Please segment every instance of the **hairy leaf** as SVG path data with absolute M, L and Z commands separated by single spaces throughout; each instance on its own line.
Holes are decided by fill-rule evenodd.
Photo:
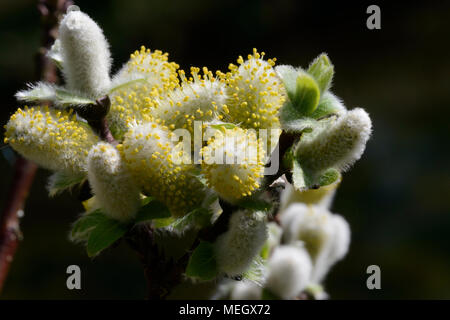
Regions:
M 216 277 L 218 272 L 217 267 L 216 261 L 214 255 L 214 248 L 212 243 L 203 241 L 197 247 L 192 254 L 189 260 L 186 270 L 186 275 L 192 277 L 199 278 L 203 280 L 210 280 Z
M 105 219 L 99 220 L 96 226 L 90 233 L 89 237 L 87 241 L 87 253 L 89 257 L 95 256 L 105 249 L 110 246 L 124 235 L 128 231 L 128 226 L 123 224 L 116 220 L 107 218 Z
M 50 176 L 48 182 L 47 189 L 51 197 L 52 197 L 78 184 L 80 184 L 85 180 L 86 176 L 83 174 L 76 174 L 60 171 Z
M 135 222 L 138 223 L 150 220 L 157 219 L 170 218 L 171 214 L 167 206 L 160 202 L 155 200 L 149 197 L 144 199 L 144 203 L 142 207 L 138 210 Z

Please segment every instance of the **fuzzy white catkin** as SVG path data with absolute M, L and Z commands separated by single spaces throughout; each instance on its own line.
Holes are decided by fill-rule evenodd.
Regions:
M 261 212 L 236 211 L 231 216 L 229 224 L 229 229 L 224 233 L 218 237 L 214 245 L 215 249 L 215 253 L 218 269 L 229 276 L 235 276 L 240 275 L 247 270 L 255 256 L 259 253 L 267 238 L 267 229 L 265 221 L 265 215 Z
M 140 206 L 140 191 L 127 168 L 124 164 L 118 151 L 114 146 L 104 142 L 100 142 L 89 151 L 88 158 L 88 179 L 98 205 L 103 209 L 105 214 L 114 219 L 121 221 L 128 221 L 134 218 Z
M 111 58 L 108 43 L 101 28 L 86 14 L 80 11 L 71 10 L 63 18 L 60 24 L 59 31 L 59 38 L 61 47 L 63 74 L 67 84 L 68 89 L 78 92 L 90 98 L 97 98 L 107 93 L 110 87 L 111 82 L 109 74 L 111 65 Z
M 344 172 L 356 161 L 360 158 L 364 151 L 367 142 L 371 134 L 372 126 L 370 118 L 366 111 L 360 108 L 356 108 L 340 116 L 338 120 L 331 126 L 317 134 L 313 133 L 305 136 L 297 146 L 296 153 L 302 165 L 309 169 L 316 170 L 322 170 L 332 167 Z
M 311 281 L 315 283 L 320 283 L 332 266 L 346 255 L 350 241 L 350 229 L 347 222 L 341 216 L 331 213 L 325 208 L 320 206 L 308 205 L 301 203 L 294 203 L 281 213 L 280 221 L 284 231 L 284 240 L 288 243 L 292 243 L 299 240 L 303 242 L 310 255 L 314 265 Z
M 247 281 L 243 280 L 241 281 L 237 281 L 232 290 L 230 296 L 231 300 L 257 300 L 261 299 L 262 292 L 262 288 L 250 281 Z
M 349 249 L 351 232 L 350 233 L 350 228 L 347 222 L 344 218 L 338 215 L 331 215 L 330 224 L 332 225 L 333 233 L 329 245 L 317 258 L 315 264 L 313 273 L 311 277 L 311 283 L 319 283 L 323 281 L 326 275 L 332 266 L 346 255 Z
M 312 267 L 311 260 L 306 250 L 300 246 L 296 245 L 283 245 L 276 248 L 273 253 L 268 262 L 268 274 L 265 286 L 272 293 L 283 299 L 292 299 L 302 292 L 309 283 Z

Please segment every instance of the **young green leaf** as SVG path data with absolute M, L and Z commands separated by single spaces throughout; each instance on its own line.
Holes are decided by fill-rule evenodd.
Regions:
M 56 86 L 52 84 L 44 82 L 39 82 L 32 84 L 28 84 L 28 89 L 19 91 L 14 96 L 20 101 L 29 102 L 52 101 L 55 99 Z
M 275 67 L 275 70 L 279 76 L 282 80 L 289 98 L 291 101 L 294 99 L 296 90 L 296 83 L 298 72 L 298 70 L 291 66 L 287 65 L 282 65 Z
M 61 88 L 56 88 L 55 91 L 55 103 L 60 106 L 64 107 L 73 106 L 77 106 L 77 107 L 89 105 L 97 103 L 94 100 L 84 97 L 80 95 Z
M 103 250 L 110 246 L 124 235 L 128 231 L 128 226 L 119 222 L 119 221 L 107 218 L 98 222 L 96 226 L 90 233 L 87 243 L 87 253 L 89 257 L 93 257 L 98 254 Z
M 189 260 L 186 270 L 186 275 L 192 277 L 199 278 L 203 280 L 211 280 L 216 277 L 218 272 L 217 267 L 216 261 L 214 255 L 214 250 L 213 246 L 210 242 L 202 241 L 197 247 L 192 254 Z
M 149 197 L 144 200 L 146 202 L 139 210 L 137 214 L 135 222 L 138 223 L 150 220 L 156 219 L 169 218 L 171 215 L 169 209 L 164 204 Z
M 327 55 L 325 54 L 321 54 L 313 61 L 307 71 L 311 75 L 315 78 L 319 87 L 321 94 L 328 90 L 331 86 L 331 82 L 334 74 L 334 67 L 331 63 Z
M 320 176 L 318 180 L 318 185 L 321 187 L 323 187 L 331 184 L 335 182 L 339 179 L 340 179 L 341 174 L 336 169 L 332 168 L 329 168 L 331 169 L 327 169 L 324 173 L 323 172 Z
M 292 182 L 295 189 L 300 190 L 307 188 L 307 184 L 305 180 L 305 175 L 303 170 L 297 160 L 294 159 L 293 163 L 292 174 Z
M 306 73 L 302 71 L 300 71 L 297 77 L 296 82 L 296 89 L 294 97 L 291 101 L 294 108 L 296 108 L 299 112 L 301 114 L 306 116 L 312 113 L 317 107 L 319 103 L 320 97 L 320 90 L 317 83 L 313 77 Z
M 71 232 L 70 237 L 72 241 L 83 241 L 87 240 L 89 236 L 91 231 L 102 221 L 108 219 L 100 210 L 96 210 L 90 213 L 87 213 L 80 217 L 73 225 Z
M 247 197 L 237 203 L 237 206 L 247 209 L 258 211 L 269 211 L 272 206 L 272 204 L 268 202 L 261 199 L 257 199 L 252 197 Z
M 189 228 L 193 228 L 200 229 L 209 225 L 211 221 L 212 214 L 211 210 L 203 208 L 197 208 L 190 212 L 184 216 L 177 219 L 169 225 L 169 228 L 174 230 L 181 231 L 185 230 Z
M 317 108 L 310 116 L 311 118 L 318 119 L 325 117 L 332 114 L 339 114 L 345 112 L 346 110 L 345 106 L 342 103 L 339 98 L 332 94 L 332 93 L 328 91 L 321 95 L 321 99 Z
M 83 174 L 76 174 L 60 171 L 50 176 L 48 182 L 47 189 L 49 193 L 50 197 L 52 197 L 78 184 L 80 184 L 85 180 L 86 176 Z

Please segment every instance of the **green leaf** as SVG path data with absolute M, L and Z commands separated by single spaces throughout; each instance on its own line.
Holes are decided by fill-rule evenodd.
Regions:
M 152 199 L 151 197 L 144 198 L 144 203 L 142 207 L 138 210 L 135 222 L 138 223 L 150 220 L 168 218 L 172 216 L 167 206 L 160 202 Z
M 291 101 L 294 108 L 299 111 L 300 114 L 306 116 L 312 113 L 317 107 L 319 103 L 320 97 L 320 90 L 317 83 L 314 78 L 305 72 L 301 71 L 298 75 L 296 81 L 296 89 L 294 97 Z
M 110 246 L 124 235 L 128 231 L 128 226 L 123 224 L 116 220 L 107 218 L 99 221 L 95 227 L 90 233 L 87 243 L 87 253 L 90 258 L 98 254 L 103 250 Z
M 89 236 L 91 231 L 102 221 L 108 219 L 100 210 L 96 210 L 90 213 L 87 213 L 80 217 L 73 225 L 71 233 L 71 241 L 83 241 L 87 240 Z
M 318 185 L 322 187 L 325 186 L 329 185 L 335 182 L 339 179 L 341 175 L 339 171 L 333 168 L 329 168 L 331 169 L 327 169 L 319 178 L 318 181 Z
M 55 103 L 60 106 L 66 107 L 67 106 L 84 106 L 93 104 L 97 103 L 95 101 L 86 97 L 81 96 L 77 94 L 61 88 L 56 88 L 55 94 Z
M 203 241 L 196 247 L 189 260 L 186 270 L 186 276 L 192 277 L 199 278 L 203 280 L 211 280 L 215 278 L 218 273 L 217 266 L 214 254 L 214 248 L 212 243 Z
M 58 39 L 56 39 L 54 43 L 51 47 L 49 51 L 47 52 L 46 56 L 52 60 L 54 64 L 58 67 L 58 69 L 62 70 L 63 68 L 62 66 L 64 61 L 63 60 L 63 56 L 62 56 L 60 40 Z
M 169 228 L 174 229 L 180 231 L 193 227 L 193 228 L 200 229 L 207 226 L 211 224 L 212 211 L 208 209 L 204 208 L 197 208 L 184 216 L 177 219 L 169 225 Z
M 55 99 L 56 86 L 52 84 L 44 82 L 39 82 L 32 84 L 28 84 L 28 89 L 19 91 L 14 95 L 18 100 L 28 102 L 52 101 Z
M 287 65 L 281 65 L 274 68 L 277 73 L 282 80 L 289 98 L 291 101 L 294 99 L 296 90 L 296 83 L 298 72 L 298 70 L 291 66 Z
M 52 197 L 59 193 L 63 192 L 63 191 L 83 182 L 86 178 L 85 174 L 76 174 L 60 171 L 61 172 L 56 172 L 52 175 L 49 178 L 47 187 L 50 197 Z
M 310 117 L 306 117 L 301 115 L 297 110 L 295 110 L 291 103 L 286 103 L 282 108 L 280 112 L 280 117 L 282 129 L 288 132 L 299 133 L 306 131 L 310 131 L 314 129 L 318 125 L 318 121 Z
M 175 218 L 173 217 L 168 217 L 170 218 L 154 219 L 153 222 L 153 227 L 156 228 L 162 228 L 170 226 L 175 220 Z
M 259 211 L 269 211 L 272 206 L 272 204 L 268 202 L 261 199 L 251 198 L 247 197 L 237 203 L 237 206 L 247 209 Z
M 328 90 L 331 86 L 331 82 L 334 74 L 334 67 L 331 63 L 327 55 L 325 54 L 321 54 L 312 62 L 307 71 L 311 75 L 316 79 L 319 88 L 321 93 L 323 93 Z
M 261 256 L 257 256 L 251 263 L 250 266 L 247 271 L 242 274 L 242 277 L 258 284 L 258 285 L 262 285 L 264 280 L 264 268 L 265 268 L 263 259 Z
M 338 98 L 330 92 L 328 91 L 321 96 L 321 99 L 319 104 L 317 108 L 310 116 L 311 118 L 318 119 L 325 117 L 332 114 L 338 114 L 346 110 L 346 109 L 342 103 L 339 98 Z
M 294 188 L 298 190 L 303 190 L 307 188 L 307 184 L 305 180 L 305 176 L 304 172 L 299 163 L 297 160 L 293 160 L 292 176 L 292 180 Z

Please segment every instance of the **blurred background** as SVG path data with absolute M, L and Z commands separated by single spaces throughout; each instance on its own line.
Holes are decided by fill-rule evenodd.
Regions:
M 169 58 L 187 69 L 192 65 L 227 71 L 227 65 L 241 55 L 246 56 L 254 47 L 277 59 L 279 63 L 306 67 L 320 52 L 327 52 L 335 66 L 334 93 L 341 97 L 348 108 L 364 107 L 373 119 L 374 134 L 362 159 L 346 174 L 336 196 L 332 211 L 345 216 L 352 228 L 352 241 L 349 255 L 332 269 L 324 283 L 332 299 L 450 299 L 450 153 L 448 140 L 450 136 L 450 56 L 450 1 L 394 2 L 374 1 L 345 6 L 340 2 L 284 0 L 270 1 L 130 0 L 96 1 L 79 0 L 74 2 L 102 26 L 111 46 L 115 71 L 128 60 L 129 54 L 142 45 L 171 53 Z M 88 258 L 83 247 L 67 241 L 70 225 L 83 210 L 75 195 L 65 194 L 50 200 L 44 187 L 50 172 L 40 169 L 32 188 L 21 224 L 24 235 L 0 299 L 142 299 L 145 295 L 145 280 L 137 257 L 124 246 L 106 252 L 93 260 Z M 0 5 L 0 90 L 1 94 L 0 123 L 4 125 L 18 106 L 13 96 L 27 82 L 35 80 L 34 56 L 40 43 L 39 16 L 33 0 L 1 0 Z M 4 157 L 0 157 L 0 207 L 4 206 L 12 176 L 12 168 Z M 69 291 L 66 287 L 66 268 L 73 263 L 82 268 L 82 290 Z M 381 30 L 368 30 L 366 26 L 366 9 L 372 3 L 381 7 Z M 366 267 L 373 264 L 381 267 L 381 290 L 368 290 L 366 286 Z

